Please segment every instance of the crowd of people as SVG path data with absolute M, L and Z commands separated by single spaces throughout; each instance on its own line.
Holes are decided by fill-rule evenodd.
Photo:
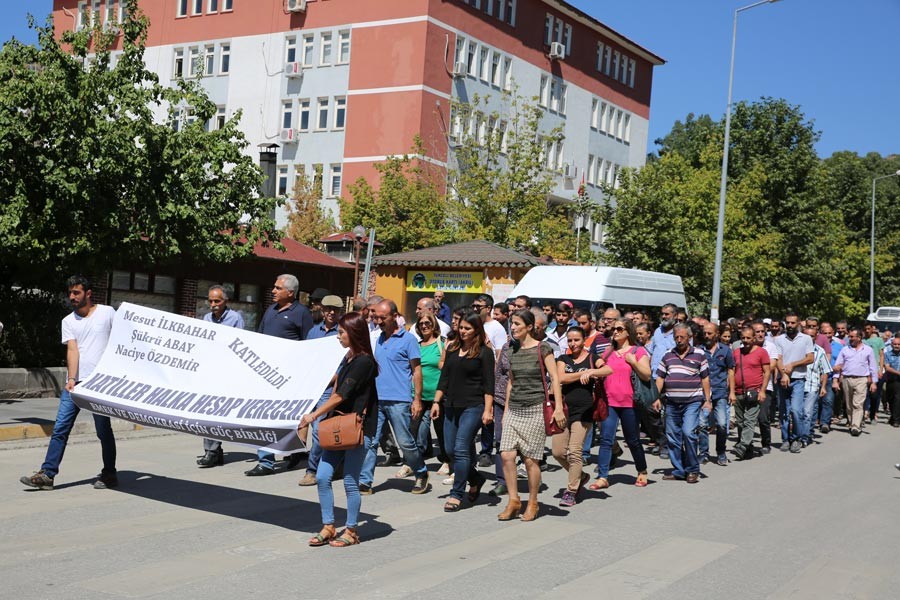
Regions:
M 509 498 L 498 519 L 532 521 L 540 515 L 539 492 L 548 454 L 568 475 L 559 506 L 574 507 L 586 489 L 601 491 L 613 483 L 609 475 L 623 451 L 617 440 L 619 425 L 633 461 L 636 487 L 648 486 L 647 452 L 672 463 L 662 479 L 698 483 L 702 465 L 712 462 L 721 467 L 769 454 L 774 447 L 771 428 L 780 429 L 779 451 L 797 454 L 840 426 L 854 436 L 877 423 L 883 405 L 889 425 L 900 428 L 900 333 L 880 332 L 872 322 L 860 328 L 788 312 L 777 318 L 742 317 L 718 325 L 669 303 L 656 314 L 607 308 L 594 314 L 567 301 L 536 307 L 526 295 L 496 304 L 488 293 L 477 296 L 472 304 L 451 310 L 441 291 L 417 301 L 415 322 L 406 327 L 394 301 L 378 296 L 354 299 L 348 313 L 341 298 L 319 289 L 312 294 L 309 308 L 298 302 L 299 281 L 284 274 L 274 282 L 274 302 L 261 318 L 260 333 L 298 340 L 335 336 L 348 352 L 314 410 L 301 420 L 299 434 L 308 444 L 306 471 L 298 485 L 318 487 L 323 527 L 308 543 L 313 546 L 347 546 L 360 543 L 357 527 L 362 495 L 373 494 L 379 445 L 384 451 L 386 464 L 401 467 L 394 477 L 412 479 L 411 494 L 425 494 L 433 489 L 427 461 L 437 459 L 436 474 L 449 489 L 442 509 L 450 514 L 478 501 L 489 479 L 484 470 L 493 469 L 493 485 L 487 494 Z M 92 304 L 88 280 L 73 277 L 68 290 L 74 311 L 63 324 L 63 342 L 69 344 L 70 375 L 43 469 L 20 480 L 31 488 L 52 489 L 76 410 L 68 392 L 96 363 L 113 311 Z M 336 412 L 358 414 L 362 420 L 363 444 L 343 450 L 323 450 L 317 434 L 321 421 Z M 95 416 L 105 464 L 95 487 L 117 486 L 114 442 L 107 418 Z M 226 289 L 210 287 L 208 321 L 241 327 L 240 315 L 228 307 Z M 332 480 L 342 477 L 347 499 L 346 521 L 340 532 L 335 525 Z M 207 439 L 197 466 L 208 469 L 225 462 L 220 443 Z M 261 452 L 258 463 L 246 476 L 276 474 L 275 456 Z M 527 479 L 527 499 L 521 500 L 517 479 Z M 299 465 L 301 454 L 287 456 L 287 469 Z M 732 430 L 737 441 L 727 448 Z M 595 462 L 593 476 L 585 467 Z

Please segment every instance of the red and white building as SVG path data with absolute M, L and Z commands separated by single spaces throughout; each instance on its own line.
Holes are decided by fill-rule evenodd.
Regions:
M 599 182 L 614 183 L 620 167 L 641 167 L 645 161 L 653 68 L 665 62 L 658 56 L 562 0 L 139 0 L 138 4 L 151 22 L 144 62 L 165 81 L 197 76 L 220 111 L 211 128 L 241 109 L 241 126 L 255 151 L 257 144 L 278 143 L 277 193 L 287 195 L 301 170 L 321 183 L 323 204 L 337 216 L 337 200 L 360 175 L 377 185 L 376 162 L 409 152 L 415 135 L 420 135 L 425 145 L 425 160 L 441 169 L 453 164 L 453 137 L 467 126 L 451 115 L 451 101 L 489 96 L 486 109 L 503 111 L 503 91 L 515 88 L 522 97 L 537 97 L 547 113 L 542 126 L 563 128 L 564 140 L 548 142 L 545 150 L 548 169 L 558 172 L 556 198 L 569 201 L 584 178 L 589 196 L 600 199 Z M 53 0 L 57 29 L 84 27 L 94 18 L 110 23 L 120 18 L 123 0 Z M 600 227 L 592 226 L 592 242 L 599 243 Z M 501 119 L 474 127 L 504 127 Z

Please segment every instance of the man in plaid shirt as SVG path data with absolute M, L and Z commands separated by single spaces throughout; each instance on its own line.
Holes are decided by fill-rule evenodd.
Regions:
M 828 376 L 832 371 L 829 359 L 824 351 L 818 344 L 813 344 L 814 355 L 812 363 L 808 365 L 804 389 L 804 398 L 800 436 L 801 443 L 804 448 L 813 442 L 812 433 L 815 422 L 818 416 L 816 409 L 818 405 L 818 399 L 825 397 L 827 391 L 826 387 L 828 380 Z M 804 332 L 815 339 L 816 328 L 806 327 Z

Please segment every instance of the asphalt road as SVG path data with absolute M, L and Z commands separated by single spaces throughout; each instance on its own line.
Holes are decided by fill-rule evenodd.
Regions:
M 893 517 L 900 488 L 900 474 L 892 465 L 899 460 L 900 431 L 880 423 L 856 439 L 837 429 L 798 455 L 777 452 L 745 463 L 705 466 L 700 484 L 661 481 L 663 462 L 650 456 L 651 484 L 643 489 L 634 487 L 631 460 L 613 472 L 612 485 L 605 493 L 590 493 L 572 510 L 556 506 L 565 475 L 558 469 L 545 474 L 542 515 L 533 523 L 496 521 L 502 505 L 492 504 L 484 494 L 476 506 L 448 515 L 441 510 L 447 488 L 433 475 L 433 491 L 421 497 L 407 493 L 413 481 L 390 479 L 397 467 L 378 467 L 376 494 L 362 499 L 361 545 L 345 549 L 307 547 L 306 541 L 321 525 L 316 489 L 296 486 L 303 469 L 262 478 L 244 477 L 255 456 L 241 447 L 227 447 L 226 466 L 199 470 L 194 463 L 201 440 L 184 435 L 133 432 L 119 442 L 120 488 L 95 491 L 90 484 L 100 465 L 99 444 L 88 436 L 72 438 L 54 491 L 27 491 L 17 479 L 40 466 L 47 441 L 0 444 L 0 594 L 0 598 L 168 598 L 432 598 L 682 598 L 696 600 L 708 598 L 894 598 L 900 581 L 895 559 L 900 526 Z M 339 484 L 335 492 L 338 506 L 346 505 Z

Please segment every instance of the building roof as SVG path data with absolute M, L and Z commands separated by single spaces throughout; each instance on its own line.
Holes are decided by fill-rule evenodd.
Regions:
M 319 243 L 331 243 L 344 242 L 351 243 L 355 242 L 355 235 L 351 232 L 338 232 L 319 239 Z M 368 236 L 363 236 L 360 241 L 363 245 L 368 244 L 369 239 Z M 384 245 L 376 240 L 374 242 L 374 246 L 382 246 Z
M 602 23 L 594 17 L 563 0 L 542 0 L 547 4 L 570 17 L 595 30 L 624 47 L 632 51 L 657 66 L 665 64 L 666 60 Z
M 376 266 L 394 266 L 450 268 L 477 267 L 506 267 L 525 268 L 550 263 L 540 258 L 508 249 L 484 240 L 470 241 L 380 256 L 373 259 Z
M 263 259 L 284 261 L 317 266 L 341 269 L 353 269 L 353 266 L 316 249 L 288 238 L 283 238 L 281 242 L 285 248 L 284 252 L 277 249 L 272 245 L 264 245 L 262 241 L 256 244 L 253 254 L 257 257 Z

